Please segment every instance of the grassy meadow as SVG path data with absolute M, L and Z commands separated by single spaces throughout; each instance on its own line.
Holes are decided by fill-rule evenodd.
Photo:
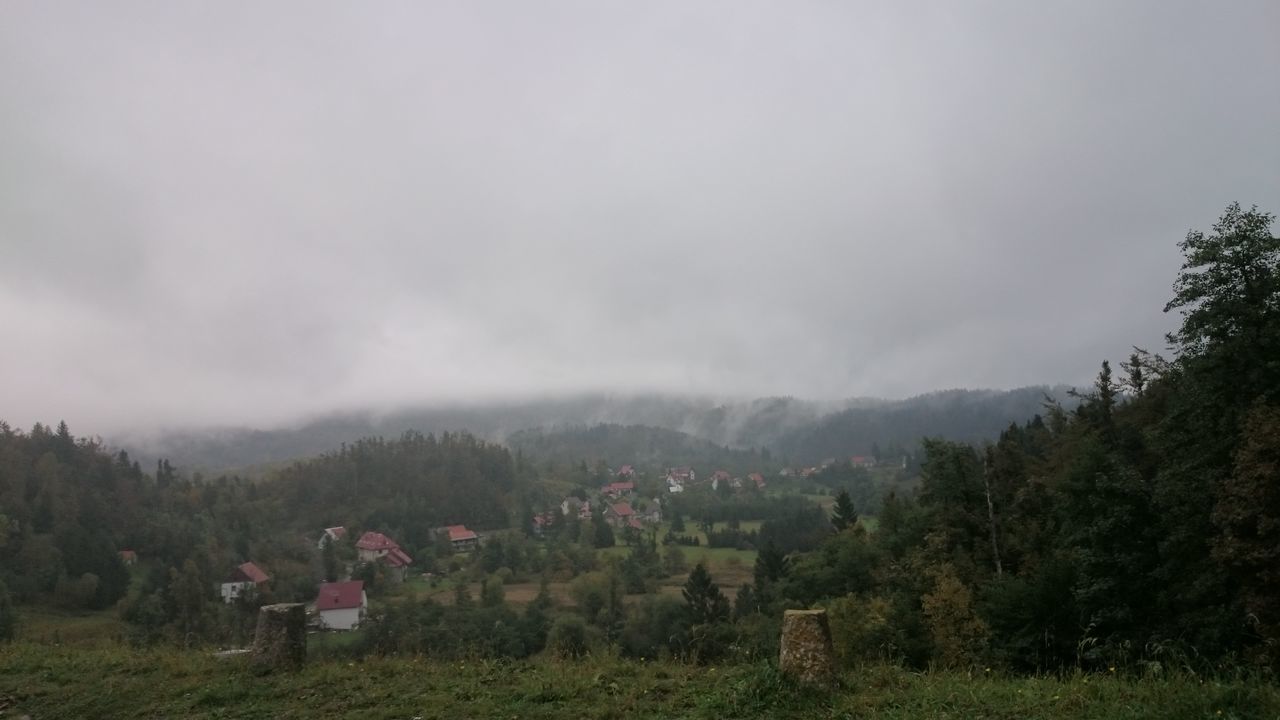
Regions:
M 1241 678 L 1073 676 L 1027 678 L 957 672 L 914 673 L 890 666 L 874 666 L 848 671 L 836 692 L 797 688 L 767 663 L 714 667 L 620 660 L 610 655 L 563 662 L 548 659 L 441 663 L 414 657 L 312 660 L 301 672 L 257 675 L 244 658 L 217 659 L 207 652 L 164 649 L 136 650 L 112 643 L 48 645 L 21 641 L 0 647 L 0 718 L 285 718 L 348 717 L 400 719 L 533 718 L 875 718 L 917 720 L 922 718 L 1079 719 L 1116 720 L 1147 718 L 1263 719 L 1280 717 L 1280 690 L 1274 685 Z

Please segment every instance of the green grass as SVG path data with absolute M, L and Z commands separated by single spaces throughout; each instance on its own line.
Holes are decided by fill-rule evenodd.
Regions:
M 120 646 L 83 648 L 55 647 L 22 642 L 0 647 L 0 716 L 124 718 L 153 717 L 212 718 L 555 718 L 877 718 L 909 720 L 945 718 L 1121 720 L 1143 718 L 1280 718 L 1280 688 L 1257 680 L 1201 680 L 1195 677 L 1135 678 L 1088 676 L 1016 678 L 953 672 L 912 673 L 886 665 L 846 673 L 837 692 L 811 691 L 796 687 L 767 663 L 707 668 L 677 664 L 629 662 L 603 656 L 570 663 L 539 659 L 525 662 L 437 662 L 417 658 L 369 659 L 363 661 L 313 660 L 299 673 L 256 675 L 245 658 L 215 659 L 207 653 L 169 650 L 134 651 Z
M 17 640 L 45 644 L 82 646 L 114 642 L 127 635 L 127 627 L 114 611 L 70 611 L 44 606 L 23 605 L 18 608 L 19 618 Z

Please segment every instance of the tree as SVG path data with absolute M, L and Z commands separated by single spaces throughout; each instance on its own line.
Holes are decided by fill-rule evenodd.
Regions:
M 1280 642 L 1280 484 L 1276 480 L 1280 471 L 1280 407 L 1258 406 L 1247 416 L 1243 441 L 1236 457 L 1234 471 L 1220 488 L 1212 517 L 1220 532 L 1213 545 L 1213 557 L 1227 567 L 1229 573 L 1240 586 L 1244 609 L 1262 640 L 1273 648 L 1270 663 L 1280 662 L 1280 652 L 1274 649 Z
M 691 572 L 682 591 L 686 606 L 686 612 L 692 625 L 712 624 L 727 621 L 730 615 L 730 604 L 728 599 L 714 582 L 703 563 L 698 563 Z
M 681 513 L 677 510 L 673 510 L 670 529 L 674 533 L 681 533 L 685 531 L 685 524 Z
M 856 527 L 858 516 L 848 492 L 842 489 L 837 495 L 835 505 L 831 519 L 832 526 L 839 532 L 849 528 Z
M 599 548 L 611 547 L 615 545 L 615 539 L 613 531 L 609 524 L 604 517 L 602 509 L 598 506 L 592 511 L 592 542 L 594 547 Z

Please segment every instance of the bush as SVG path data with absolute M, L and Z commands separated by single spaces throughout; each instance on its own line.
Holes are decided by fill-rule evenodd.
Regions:
M 588 629 L 584 619 L 575 615 L 562 615 L 555 620 L 551 627 L 547 637 L 547 649 L 555 656 L 561 658 L 577 658 L 586 654 L 588 649 Z

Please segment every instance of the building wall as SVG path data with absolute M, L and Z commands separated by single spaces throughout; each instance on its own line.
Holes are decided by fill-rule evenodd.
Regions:
M 220 593 L 224 603 L 230 603 L 250 589 L 254 587 L 254 583 L 245 581 L 247 582 L 222 583 L 220 587 Z
M 363 608 L 348 608 L 346 609 L 324 610 L 320 612 L 321 623 L 325 628 L 339 630 L 351 630 L 359 624 Z

